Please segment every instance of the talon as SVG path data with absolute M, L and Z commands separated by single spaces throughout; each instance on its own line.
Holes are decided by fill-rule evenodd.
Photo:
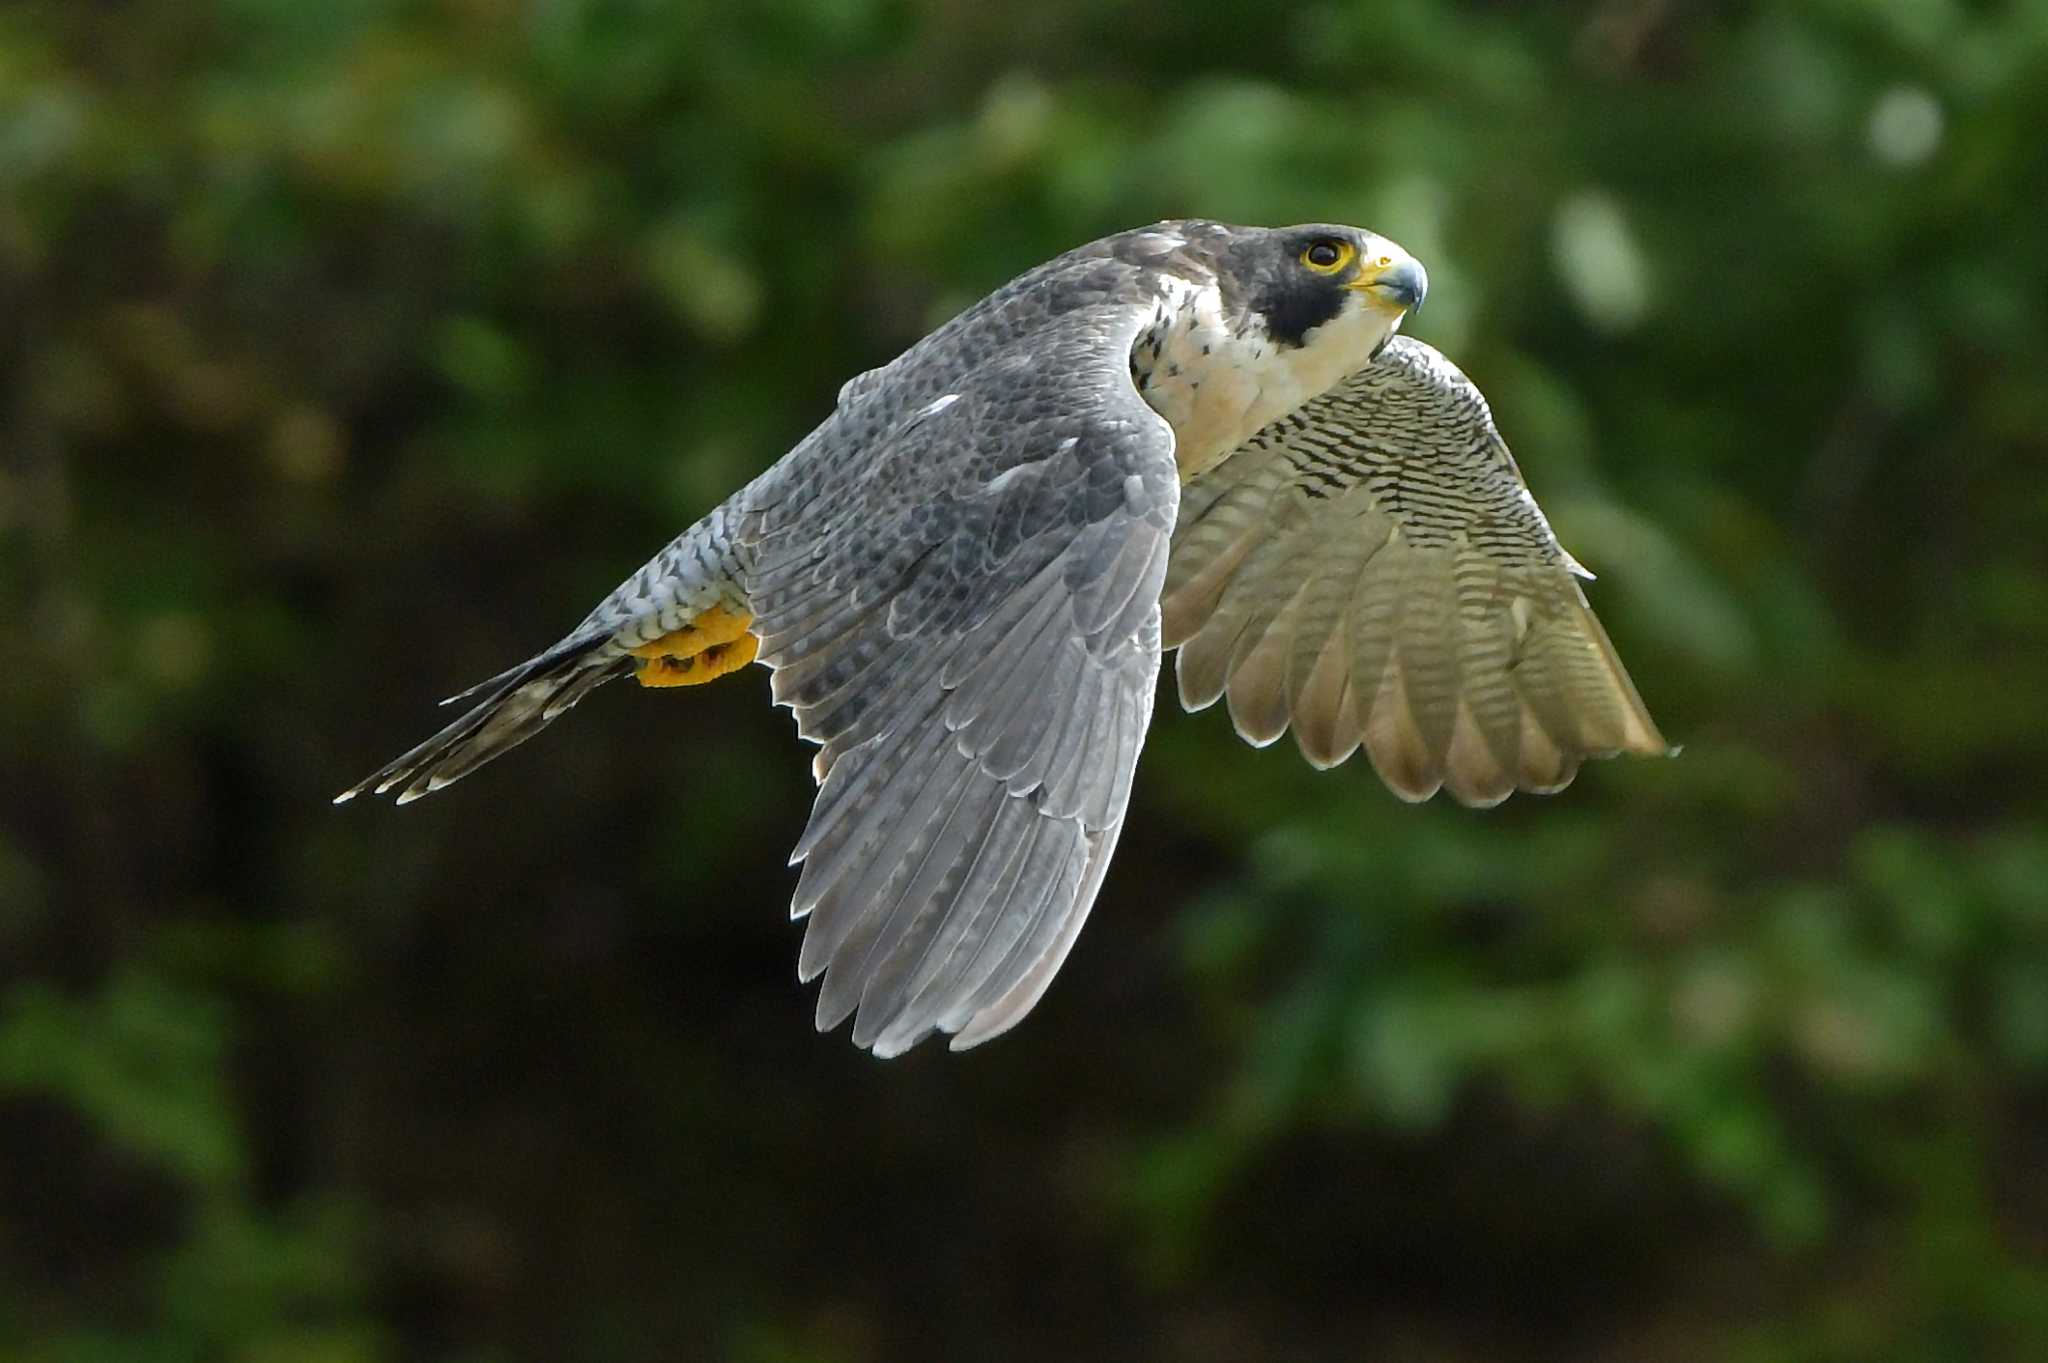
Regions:
M 644 687 L 671 687 L 691 684 L 699 680 L 694 674 L 697 658 L 658 657 L 643 659 L 639 664 L 634 678 Z
M 703 612 L 681 628 L 629 650 L 632 656 L 649 659 L 694 657 L 713 646 L 731 643 L 745 635 L 752 621 L 751 614 L 729 612 L 720 606 Z
M 715 607 L 704 612 L 682 628 L 628 651 L 641 661 L 635 678 L 645 687 L 667 687 L 702 684 L 752 663 L 758 653 L 758 640 L 747 632 L 752 616 Z

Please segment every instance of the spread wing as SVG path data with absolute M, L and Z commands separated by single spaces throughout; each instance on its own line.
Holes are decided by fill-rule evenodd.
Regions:
M 1236 729 L 1253 744 L 1271 743 L 1292 724 L 1304 755 L 1319 768 L 1336 765 L 1362 745 L 1385 783 L 1406 799 L 1424 800 L 1444 786 L 1467 804 L 1494 804 L 1518 788 L 1548 793 L 1569 784 L 1582 758 L 1620 752 L 1663 753 L 1667 748 L 1574 577 L 1583 572 L 1562 548 L 1522 479 L 1480 393 L 1454 365 L 1426 344 L 1396 337 L 1372 364 L 1262 432 L 1185 489 L 1163 604 L 1165 645 L 1177 647 L 1181 701 L 1196 710 L 1226 695 Z
M 972 366 L 948 391 L 877 436 L 842 489 L 764 489 L 753 515 L 751 603 L 777 700 L 793 708 L 802 734 L 820 743 L 817 803 L 792 860 L 804 863 L 792 914 L 810 916 L 799 964 L 803 979 L 825 974 L 816 1017 L 822 1031 L 853 1015 L 855 1043 L 894 1055 L 935 1030 L 954 1033 L 957 1050 L 1014 1026 L 1036 1002 L 1082 927 L 1118 837 L 1161 659 L 1158 606 L 1178 498 L 1171 431 L 1132 388 L 1129 352 L 1147 311 L 1126 301 L 1063 313 Z M 812 507 L 802 515 L 777 513 L 777 495 Z

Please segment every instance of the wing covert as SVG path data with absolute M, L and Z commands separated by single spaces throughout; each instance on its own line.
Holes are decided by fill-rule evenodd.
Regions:
M 1304 755 L 1319 768 L 1338 764 L 1363 745 L 1379 774 L 1398 795 L 1418 801 L 1445 787 L 1467 804 L 1495 804 L 1516 789 L 1552 792 L 1569 783 L 1583 758 L 1620 752 L 1663 753 L 1666 746 L 1574 577 L 1584 572 L 1561 547 L 1531 495 L 1477 388 L 1432 346 L 1397 336 L 1370 365 L 1261 432 L 1184 491 L 1164 598 L 1164 643 L 1179 648 L 1177 675 L 1183 705 L 1197 710 L 1225 696 L 1239 734 L 1261 746 L 1293 727 Z
M 1171 432 L 1132 388 L 1128 356 L 1147 310 L 1123 300 L 1061 313 L 958 372 L 946 390 L 886 428 L 829 499 L 809 490 L 805 515 L 778 514 L 771 486 L 752 520 L 750 596 L 776 699 L 794 710 L 801 735 L 817 742 L 818 799 L 792 860 L 804 863 L 791 912 L 809 918 L 799 968 L 805 981 L 823 973 L 817 1024 L 825 1030 L 854 1015 L 854 1041 L 890 1056 L 941 1030 L 961 1049 L 1008 1029 L 1034 1005 L 1084 922 L 1120 830 L 1160 661 L 1159 603 L 1178 498 Z

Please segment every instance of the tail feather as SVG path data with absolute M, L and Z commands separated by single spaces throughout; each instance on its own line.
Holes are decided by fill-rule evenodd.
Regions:
M 488 692 L 495 694 L 506 684 L 526 675 L 536 660 L 529 660 L 478 682 L 437 702 L 441 708 L 458 704 Z
M 532 736 L 599 684 L 631 673 L 633 658 L 603 651 L 612 636 L 609 631 L 573 636 L 522 664 L 453 698 L 451 702 L 480 694 L 483 699 L 443 729 L 335 797 L 334 804 L 344 803 L 369 790 L 381 795 L 398 788 L 397 803 L 404 804 L 446 786 Z

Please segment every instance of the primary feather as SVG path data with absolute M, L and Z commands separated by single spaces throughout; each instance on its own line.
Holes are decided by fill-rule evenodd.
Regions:
M 340 796 L 396 790 L 402 802 L 444 786 L 538 731 L 604 682 L 627 675 L 668 686 L 760 659 L 816 754 L 817 802 L 791 859 L 802 866 L 791 914 L 807 920 L 798 974 L 819 984 L 819 1028 L 851 1020 L 855 1043 L 891 1056 L 938 1032 L 968 1047 L 1014 1026 L 1036 1004 L 1080 933 L 1117 845 L 1164 649 L 1177 648 L 1179 693 L 1190 709 L 1225 699 L 1238 732 L 1261 745 L 1292 729 L 1310 762 L 1331 767 L 1361 748 L 1394 792 L 1418 800 L 1443 787 L 1472 805 L 1563 786 L 1586 756 L 1664 747 L 1474 387 L 1436 351 L 1393 334 L 1427 287 L 1421 268 L 1386 239 L 1348 227 L 1258 229 L 1179 221 L 1102 239 L 1018 277 L 883 367 L 847 382 L 832 414 L 784 458 L 665 548 L 551 649 L 455 699 L 476 701 L 456 721 Z

